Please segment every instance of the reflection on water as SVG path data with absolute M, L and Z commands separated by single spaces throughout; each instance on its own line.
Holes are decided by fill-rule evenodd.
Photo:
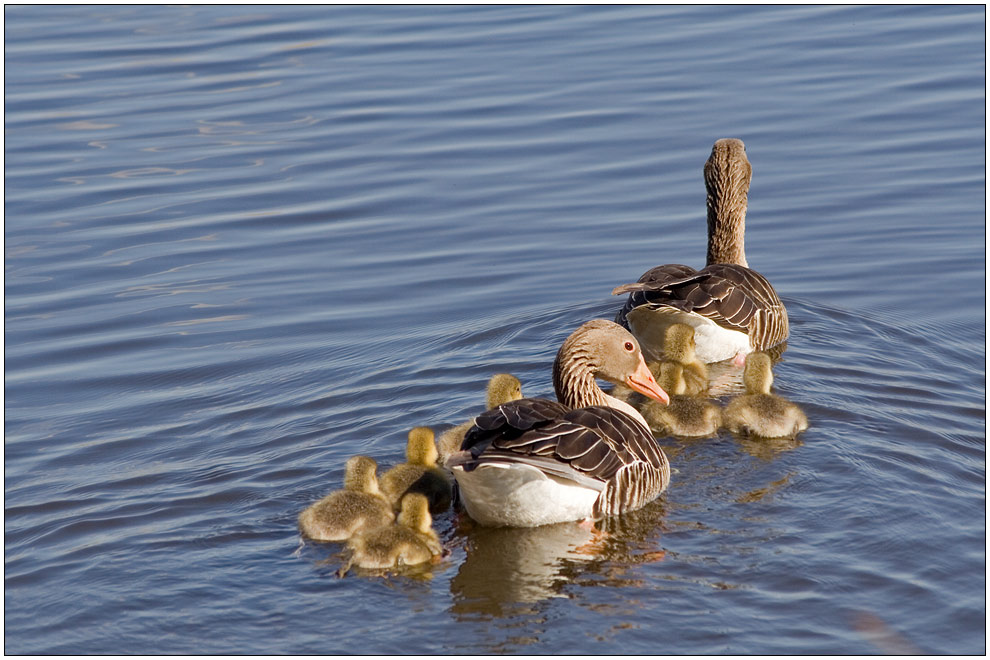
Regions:
M 529 603 L 555 597 L 567 597 L 561 592 L 567 581 L 561 574 L 565 563 L 586 561 L 595 556 L 597 535 L 591 528 L 575 523 L 562 523 L 533 528 L 487 528 L 468 523 L 462 524 L 458 533 L 464 535 L 465 558 L 451 582 L 450 589 L 455 598 L 454 613 L 484 613 L 499 617 L 518 603 Z
M 750 455 L 767 461 L 771 460 L 782 452 L 789 451 L 803 445 L 800 435 L 792 437 L 774 438 L 738 437 L 738 441 L 741 448 Z
M 517 614 L 519 603 L 533 603 L 552 598 L 569 598 L 571 589 L 576 585 L 590 586 L 595 584 L 618 586 L 630 584 L 629 567 L 639 564 L 663 561 L 665 554 L 658 542 L 665 508 L 659 500 L 641 509 L 621 516 L 600 521 L 593 527 L 585 523 L 562 523 L 534 528 L 487 528 L 476 525 L 466 518 L 457 533 L 463 537 L 466 556 L 451 584 L 451 593 L 456 597 L 452 611 L 458 614 L 484 613 L 496 617 Z
M 750 491 L 738 497 L 736 501 L 740 503 L 746 503 L 759 501 L 773 494 L 788 483 L 793 475 L 789 473 L 782 478 L 774 481 L 767 485 Z M 767 461 L 771 457 L 759 456 Z
M 887 655 L 918 655 L 924 652 L 902 635 L 893 630 L 882 618 L 872 613 L 860 611 L 854 613 L 852 618 L 854 629 L 873 644 L 879 653 Z

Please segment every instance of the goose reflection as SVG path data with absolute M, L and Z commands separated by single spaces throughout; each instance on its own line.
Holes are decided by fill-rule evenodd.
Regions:
M 568 598 L 567 588 L 569 584 L 618 586 L 629 583 L 628 572 L 629 565 L 663 560 L 664 553 L 659 546 L 659 537 L 664 526 L 664 507 L 658 500 L 642 509 L 597 522 L 595 528 L 573 521 L 531 528 L 488 528 L 475 525 L 465 518 L 459 527 L 467 554 L 450 586 L 454 601 L 452 612 L 463 615 L 482 614 L 498 617 L 516 615 L 528 605 L 554 598 Z
M 567 579 L 561 576 L 562 566 L 567 562 L 585 562 L 593 558 L 594 544 L 600 532 L 576 522 L 566 522 L 530 528 L 487 528 L 474 525 L 461 527 L 466 531 L 466 558 L 451 583 L 451 590 L 456 599 L 455 612 L 483 612 L 496 615 L 503 615 L 505 606 L 517 603 L 530 603 L 556 597 L 564 597 L 560 591 Z

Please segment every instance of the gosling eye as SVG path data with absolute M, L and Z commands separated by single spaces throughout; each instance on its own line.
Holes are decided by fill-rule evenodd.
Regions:
M 624 345 L 625 350 L 629 352 L 633 352 L 634 350 L 634 345 L 631 341 L 626 341 Z

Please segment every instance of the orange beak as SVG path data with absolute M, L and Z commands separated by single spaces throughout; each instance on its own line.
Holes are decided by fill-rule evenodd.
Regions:
M 640 357 L 639 365 L 636 371 L 628 377 L 625 382 L 628 387 L 640 393 L 664 404 L 669 404 L 669 397 L 665 391 L 658 385 L 642 357 Z

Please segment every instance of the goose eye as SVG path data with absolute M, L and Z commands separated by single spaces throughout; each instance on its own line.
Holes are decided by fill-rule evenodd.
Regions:
M 625 350 L 631 352 L 634 350 L 634 346 L 632 342 L 627 341 L 624 345 Z

